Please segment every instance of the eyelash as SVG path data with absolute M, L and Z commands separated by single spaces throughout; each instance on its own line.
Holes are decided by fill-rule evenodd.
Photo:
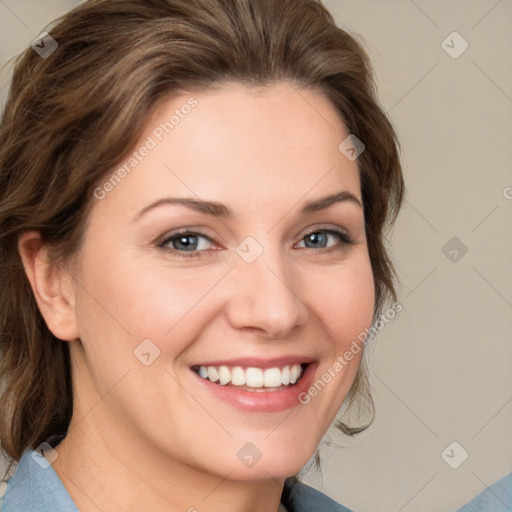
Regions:
M 176 232 L 157 243 L 157 247 L 165 251 L 171 252 L 176 254 L 180 257 L 187 258 L 200 257 L 207 250 L 182 251 L 165 246 L 175 240 L 181 237 L 188 236 L 202 237 L 214 243 L 209 237 L 201 233 L 184 229 Z M 310 235 L 320 233 L 337 236 L 341 242 L 339 245 L 325 248 L 317 249 L 305 247 L 305 249 L 311 249 L 317 252 L 325 253 L 341 249 L 344 247 L 354 245 L 354 241 L 348 233 L 344 231 L 332 229 L 325 229 L 319 228 L 308 233 L 301 238 L 301 242 Z

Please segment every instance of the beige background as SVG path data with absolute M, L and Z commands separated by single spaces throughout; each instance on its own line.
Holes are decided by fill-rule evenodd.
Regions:
M 512 1 L 478 0 L 427 1 L 325 0 L 341 26 L 362 36 L 375 67 L 382 104 L 397 128 L 402 146 L 408 197 L 390 242 L 401 281 L 400 301 L 404 309 L 381 333 L 371 349 L 370 362 L 377 413 L 373 426 L 355 440 L 334 439 L 348 447 L 321 449 L 324 462 L 323 480 L 311 473 L 306 480 L 357 512 L 451 512 L 512 469 L 512 335 L 512 201 L 503 193 L 512 183 Z M 0 0 L 0 61 L 4 63 L 28 45 L 42 30 L 45 24 L 80 2 L 69 0 Z M 456 30 L 470 46 L 456 60 L 446 53 L 440 43 Z M 462 447 L 448 452 L 456 463 L 464 448 L 470 457 L 454 470 L 440 456 L 453 440 Z M 1 77 L 0 101 L 4 101 L 8 78 L 5 70 Z M 453 53 L 461 48 L 461 40 L 451 37 L 447 41 Z M 455 236 L 455 245 L 441 250 Z M 462 243 L 468 252 L 461 257 Z

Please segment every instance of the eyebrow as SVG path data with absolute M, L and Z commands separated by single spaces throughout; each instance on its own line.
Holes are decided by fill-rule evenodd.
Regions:
M 160 199 L 141 209 L 135 216 L 132 222 L 139 220 L 145 214 L 149 211 L 163 205 L 181 205 L 198 212 L 221 218 L 231 218 L 234 216 L 232 210 L 222 203 L 191 198 L 168 197 Z M 307 203 L 301 209 L 301 214 L 309 213 L 313 213 L 327 208 L 336 203 L 345 202 L 351 202 L 362 208 L 360 200 L 352 193 L 348 191 L 342 191 L 337 193 L 323 197 Z

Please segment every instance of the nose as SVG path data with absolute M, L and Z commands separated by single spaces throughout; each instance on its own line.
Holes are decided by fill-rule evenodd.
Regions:
M 284 338 L 294 329 L 306 324 L 309 314 L 308 309 L 293 285 L 297 288 L 297 276 L 294 277 L 292 270 L 281 257 L 271 257 L 267 251 L 251 264 L 241 260 L 237 262 L 236 267 L 232 273 L 230 298 L 226 306 L 228 319 L 233 327 L 239 329 L 250 329 L 262 331 L 267 338 Z

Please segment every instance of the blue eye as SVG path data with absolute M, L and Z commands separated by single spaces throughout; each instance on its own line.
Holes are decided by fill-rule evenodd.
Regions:
M 184 231 L 183 232 L 177 233 L 167 238 L 158 244 L 158 247 L 163 248 L 167 248 L 177 253 L 181 256 L 187 257 L 191 257 L 199 255 L 198 253 L 208 249 L 208 244 L 212 242 L 207 237 L 198 233 Z M 191 254 L 182 254 L 186 252 Z
M 304 237 L 300 243 L 304 242 L 305 248 L 320 249 L 325 249 L 337 245 L 336 242 L 329 244 L 329 240 L 333 238 L 337 238 L 339 243 L 341 240 L 341 245 L 349 245 L 353 244 L 353 241 L 347 233 L 335 230 L 319 230 L 310 233 Z
M 173 253 L 180 257 L 194 257 L 201 256 L 201 253 L 209 250 L 213 244 L 209 237 L 196 232 L 185 230 L 174 234 L 157 243 L 157 246 L 162 249 Z M 324 250 L 339 250 L 354 243 L 349 234 L 343 231 L 328 229 L 322 229 L 311 232 L 303 237 L 296 247 L 309 249 Z

